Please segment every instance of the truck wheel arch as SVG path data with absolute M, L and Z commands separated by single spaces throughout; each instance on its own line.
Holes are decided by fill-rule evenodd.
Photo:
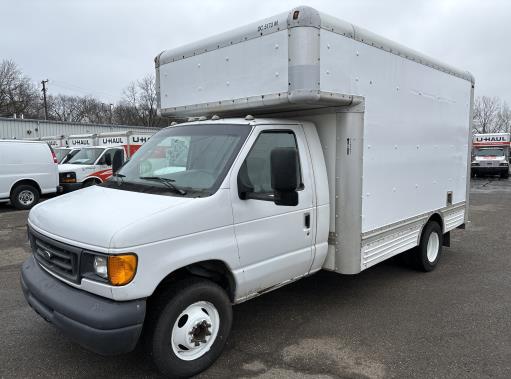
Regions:
M 208 279 L 216 283 L 225 290 L 232 303 L 235 301 L 236 283 L 233 273 L 227 264 L 220 260 L 206 260 L 187 265 L 171 272 L 157 285 L 151 297 L 156 297 L 166 288 L 176 282 L 193 276 Z
M 12 194 L 12 193 L 16 187 L 17 187 L 20 185 L 29 185 L 35 187 L 38 191 L 40 195 L 41 193 L 41 189 L 39 185 L 35 180 L 31 179 L 22 179 L 20 180 L 19 180 L 12 185 L 10 190 L 9 193 Z
M 95 176 L 90 176 L 92 177 L 88 177 L 85 181 L 84 179 L 83 184 L 85 186 L 99 184 L 103 183 L 103 182 L 100 178 Z
M 428 219 L 422 226 L 418 237 L 417 244 L 417 246 L 420 242 L 421 237 L 424 229 L 430 222 L 434 222 L 438 223 L 442 231 L 442 233 L 445 233 L 445 227 L 444 223 L 443 218 L 440 213 L 433 213 Z

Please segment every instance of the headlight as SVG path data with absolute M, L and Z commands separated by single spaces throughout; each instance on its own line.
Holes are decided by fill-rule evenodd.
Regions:
M 501 163 L 500 162 L 500 166 L 508 166 L 509 164 L 505 162 Z
M 472 166 L 478 166 L 481 164 L 474 162 L 473 161 Z
M 61 173 L 59 174 L 59 178 L 61 183 L 76 183 L 76 173 L 74 172 L 70 172 L 66 173 Z
M 115 286 L 120 286 L 125 285 L 132 281 L 136 273 L 138 261 L 137 256 L 133 253 L 129 253 L 118 255 L 98 255 L 87 251 L 83 256 L 81 261 L 81 268 L 82 277 L 111 284 Z
M 95 274 L 103 278 L 108 279 L 108 273 L 107 258 L 102 256 L 95 256 L 94 259 L 93 265 Z

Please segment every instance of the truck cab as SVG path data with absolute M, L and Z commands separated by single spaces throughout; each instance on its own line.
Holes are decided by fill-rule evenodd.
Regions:
M 65 192 L 67 192 L 81 188 L 101 183 L 108 179 L 112 174 L 111 166 L 113 158 L 116 153 L 120 155 L 122 162 L 126 160 L 125 152 L 122 146 L 115 147 L 102 147 L 96 146 L 94 147 L 84 147 L 79 149 L 68 159 L 63 164 L 59 164 L 59 181 Z
M 85 135 L 69 136 L 69 145 L 74 146 L 72 152 L 72 156 L 68 156 L 63 163 L 59 167 L 60 182 L 65 192 L 102 183 L 109 179 L 112 175 L 112 165 L 115 160 L 120 166 L 135 153 L 145 142 L 149 140 L 152 133 L 135 133 L 131 131 L 124 132 L 113 132 Z
M 509 133 L 496 133 L 492 134 L 475 134 L 473 138 L 473 150 L 471 166 L 471 177 L 497 175 L 504 179 L 509 178 L 510 143 L 510 137 Z

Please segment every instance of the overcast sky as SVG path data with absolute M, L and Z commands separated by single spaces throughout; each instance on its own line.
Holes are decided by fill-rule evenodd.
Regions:
M 128 83 L 154 71 L 153 59 L 160 51 L 210 36 L 288 10 L 297 5 L 309 5 L 319 10 L 358 25 L 464 70 L 472 71 L 476 79 L 476 95 L 500 96 L 511 105 L 511 1 L 507 0 L 330 0 L 289 1 L 285 0 L 182 0 L 139 1 L 121 0 L 0 0 L 0 59 L 13 59 L 27 75 L 37 82 L 49 78 L 49 92 L 96 96 L 106 102 L 117 102 Z

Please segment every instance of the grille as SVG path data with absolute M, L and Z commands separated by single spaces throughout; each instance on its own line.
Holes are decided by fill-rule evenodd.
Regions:
M 79 282 L 79 271 L 80 249 L 51 239 L 38 233 L 33 230 L 29 229 L 29 237 L 33 254 L 38 263 L 40 264 L 49 271 L 70 281 L 77 283 Z

